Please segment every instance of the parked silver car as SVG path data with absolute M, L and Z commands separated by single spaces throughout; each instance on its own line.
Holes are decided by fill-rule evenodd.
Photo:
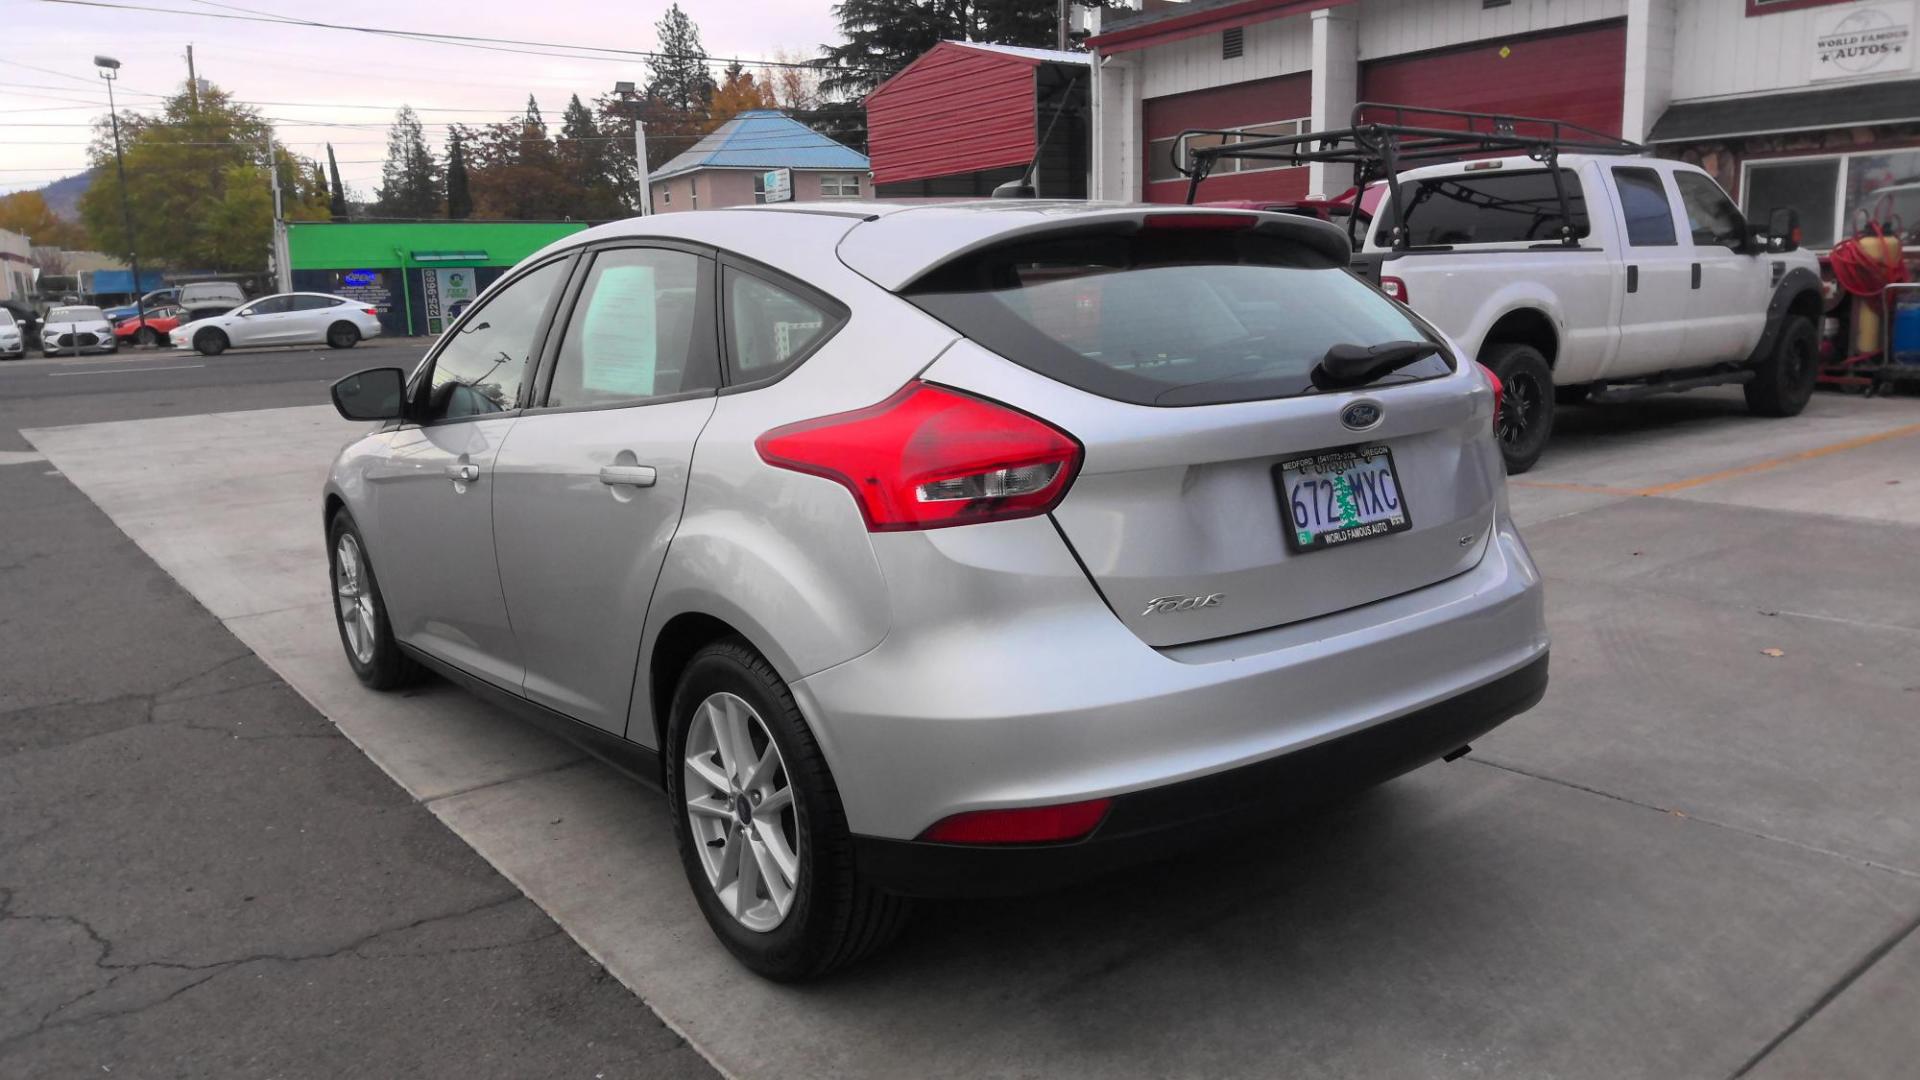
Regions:
M 1347 272 L 1348 244 L 1338 228 L 1294 215 L 1013 201 L 944 206 L 796 205 L 650 217 L 592 229 L 537 253 L 486 291 L 411 374 L 375 368 L 335 385 L 341 413 L 380 424 L 340 453 L 323 505 L 340 633 L 352 668 L 369 686 L 397 687 L 422 666 L 628 752 L 667 789 L 688 878 L 716 935 L 750 968 L 777 979 L 806 978 L 864 955 L 896 931 L 911 895 L 1022 891 L 1199 844 L 1233 826 L 1392 776 L 1450 753 L 1540 699 L 1548 665 L 1540 579 L 1509 516 L 1493 429 L 1498 387 L 1419 319 Z

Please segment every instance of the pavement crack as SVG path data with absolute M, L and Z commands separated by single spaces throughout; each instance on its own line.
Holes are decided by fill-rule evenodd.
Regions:
M 1863 975 L 1903 942 L 1920 930 L 1920 914 L 1916 914 L 1913 918 L 1862 957 L 1815 1001 L 1732 1074 L 1729 1080 L 1738 1080 L 1749 1075 L 1757 1066 L 1848 989 Z
M 1680 818 L 1752 838 L 1782 844 L 1812 853 L 1839 859 L 1864 867 L 1920 881 L 1920 871 L 1905 868 L 1795 840 L 1790 838 L 1736 826 L 1674 807 L 1660 806 L 1575 782 L 1534 772 L 1479 756 L 1465 758 L 1470 763 L 1597 796 L 1642 809 Z

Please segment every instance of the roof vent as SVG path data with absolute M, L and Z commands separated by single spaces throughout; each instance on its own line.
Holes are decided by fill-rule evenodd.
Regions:
M 1221 59 L 1232 59 L 1241 57 L 1243 53 L 1243 41 L 1244 27 L 1235 26 L 1222 32 Z

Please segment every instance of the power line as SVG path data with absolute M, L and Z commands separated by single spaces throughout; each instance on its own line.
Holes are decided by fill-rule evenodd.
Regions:
M 618 49 L 609 47 L 415 31 L 332 23 L 267 14 L 223 4 L 215 5 L 233 13 L 185 10 L 103 0 L 39 0 L 44 3 L 157 13 L 226 20 L 300 26 L 365 34 L 490 51 L 558 58 L 626 63 L 628 58 L 653 59 L 696 59 L 705 64 L 739 64 L 744 67 L 775 67 L 819 70 L 819 65 L 809 62 L 774 61 L 727 57 L 678 57 L 653 51 Z M 871 68 L 836 68 L 835 71 L 889 75 L 891 70 Z M 533 51 L 540 49 L 578 50 L 574 52 Z

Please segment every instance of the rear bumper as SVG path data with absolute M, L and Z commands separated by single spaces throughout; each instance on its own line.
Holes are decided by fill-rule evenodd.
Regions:
M 1523 668 L 1457 696 L 1385 722 L 1275 758 L 1212 775 L 1117 796 L 1106 817 L 1088 838 L 1070 844 L 972 847 L 856 835 L 855 859 L 862 875 L 876 886 L 906 895 L 937 896 L 1012 895 L 1039 891 L 1192 848 L 1194 836 L 1238 828 L 1377 784 L 1445 756 L 1540 701 L 1548 683 L 1548 657 L 1544 653 Z

